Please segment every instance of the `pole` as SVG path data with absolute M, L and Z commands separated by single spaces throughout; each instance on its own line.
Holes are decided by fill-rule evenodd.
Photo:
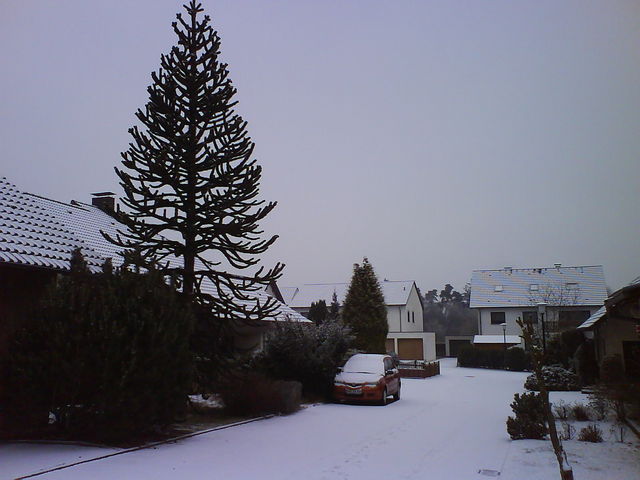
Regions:
M 542 334 L 543 348 L 543 355 L 546 355 L 546 333 L 545 328 L 544 313 L 541 313 Z

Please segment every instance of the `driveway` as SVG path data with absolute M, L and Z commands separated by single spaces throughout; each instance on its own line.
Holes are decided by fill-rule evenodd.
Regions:
M 486 470 L 485 474 L 502 470 L 511 443 L 505 429 L 505 419 L 511 412 L 509 405 L 515 392 L 521 391 L 526 374 L 488 370 L 455 368 L 455 360 L 446 359 L 441 362 L 442 375 L 426 379 L 403 379 L 402 399 L 386 406 L 341 405 L 333 404 L 311 406 L 294 415 L 274 418 L 203 435 L 172 444 L 113 457 L 50 473 L 36 478 L 59 479 L 192 479 L 213 478 L 236 479 L 360 479 L 364 478 L 445 479 L 488 478 L 477 472 Z M 53 466 L 64 462 L 65 456 L 72 459 L 97 453 L 93 450 L 87 453 L 80 447 L 65 447 L 5 445 L 0 448 L 0 473 L 4 469 L 9 478 L 43 468 L 48 461 Z M 60 452 L 55 462 L 51 457 L 51 448 L 58 448 Z

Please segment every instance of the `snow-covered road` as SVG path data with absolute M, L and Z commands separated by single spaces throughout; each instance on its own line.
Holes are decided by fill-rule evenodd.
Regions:
M 527 459 L 505 432 L 505 419 L 511 412 L 509 405 L 515 392 L 521 391 L 526 374 L 500 371 L 455 368 L 455 363 L 446 358 L 442 365 L 442 376 L 425 379 L 403 379 L 402 400 L 385 406 L 321 405 L 309 407 L 294 415 L 274 418 L 194 437 L 177 443 L 125 454 L 50 473 L 38 478 L 55 479 L 226 479 L 332 480 L 339 479 L 488 479 L 479 470 L 502 472 L 501 479 L 522 479 L 520 467 Z M 25 456 L 14 449 L 11 460 L 6 457 L 8 445 L 0 448 L 0 470 L 11 467 L 11 478 L 34 471 L 33 464 L 29 467 Z M 548 450 L 534 455 L 545 464 L 534 478 L 556 478 L 556 471 Z M 79 452 L 79 447 L 68 447 L 70 457 Z M 536 443 L 538 449 L 545 451 L 547 442 Z M 519 457 L 517 464 L 507 462 L 509 457 Z M 31 448 L 32 459 L 38 459 L 37 453 Z M 44 453 L 51 447 L 41 446 Z

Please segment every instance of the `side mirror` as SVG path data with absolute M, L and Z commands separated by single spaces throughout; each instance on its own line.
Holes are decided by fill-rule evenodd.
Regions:
M 386 369 L 385 375 L 393 375 L 395 373 L 394 369 L 388 369 L 387 371 Z

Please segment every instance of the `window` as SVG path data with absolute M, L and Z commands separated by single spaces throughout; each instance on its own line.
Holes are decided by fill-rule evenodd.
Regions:
M 539 285 L 537 284 L 531 284 L 530 283 L 529 290 L 533 292 L 534 291 L 538 291 L 539 289 Z
M 524 311 L 526 312 L 522 312 L 522 318 L 524 323 L 527 324 L 537 324 L 538 322 L 538 315 L 536 311 Z
M 410 313 L 411 312 L 407 311 L 407 321 L 409 324 L 410 320 Z
M 491 324 L 493 325 L 505 323 L 505 312 L 491 312 Z
M 412 323 L 415 323 L 415 312 L 412 312 Z
M 570 282 L 566 283 L 566 289 L 569 290 L 577 290 L 578 288 L 578 283 L 573 282 Z
M 494 287 L 494 291 L 497 292 L 502 292 L 503 290 L 503 286 L 501 285 L 497 285 Z

